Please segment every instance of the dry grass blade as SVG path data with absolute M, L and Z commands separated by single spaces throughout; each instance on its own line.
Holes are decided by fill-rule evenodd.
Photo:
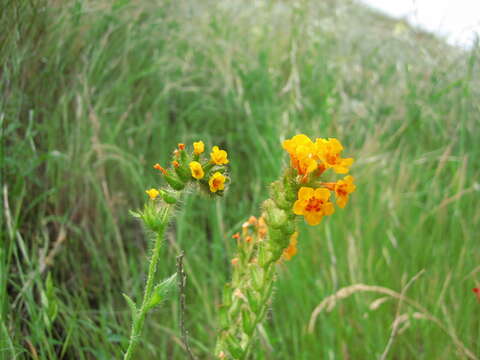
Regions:
M 315 325 L 318 317 L 325 309 L 328 312 L 332 311 L 338 301 L 345 299 L 356 293 L 369 292 L 387 295 L 409 305 L 418 311 L 413 318 L 430 320 L 442 329 L 452 340 L 458 349 L 468 358 L 474 360 L 478 360 L 479 358 L 463 344 L 456 334 L 448 329 L 446 325 L 442 323 L 439 319 L 430 314 L 424 307 L 417 302 L 397 292 L 385 287 L 361 284 L 355 284 L 340 289 L 336 293 L 325 298 L 314 310 L 311 315 L 308 327 L 308 332 L 313 333 L 315 329 Z
M 401 297 L 400 297 L 394 321 L 392 325 L 392 330 L 388 341 L 385 349 L 380 359 L 381 360 L 385 360 L 389 352 L 398 333 L 399 327 L 402 323 L 408 320 L 408 315 L 404 314 L 400 315 L 401 308 L 403 303 L 403 299 L 405 299 L 405 294 L 408 289 L 425 271 L 424 269 L 417 274 L 402 288 Z

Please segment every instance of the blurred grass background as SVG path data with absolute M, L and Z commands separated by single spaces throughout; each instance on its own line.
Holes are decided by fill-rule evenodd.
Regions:
M 268 195 L 266 185 L 277 177 L 287 160 L 280 141 L 299 132 L 314 137 L 339 137 L 346 149 L 345 153 L 357 159 L 352 171 L 359 186 L 348 207 L 315 227 L 301 226 L 298 256 L 281 268 L 272 310 L 259 339 L 254 359 L 377 359 L 385 350 L 396 315 L 406 315 L 387 358 L 396 359 L 441 359 L 468 358 L 459 341 L 474 354 L 480 354 L 480 306 L 471 290 L 480 280 L 479 220 L 480 209 L 478 205 L 480 92 L 479 47 L 464 51 L 447 46 L 444 42 L 347 0 L 309 1 L 161 1 L 131 0 L 103 1 L 5 0 L 0 13 L 0 118 L 2 129 L 2 229 L 0 255 L 0 359 L 118 359 L 129 335 L 130 316 L 121 291 L 139 299 L 144 285 L 148 245 L 140 226 L 127 212 L 142 206 L 145 188 L 158 185 L 161 178 L 150 168 L 154 162 L 165 163 L 177 142 L 216 144 L 229 151 L 233 183 L 225 198 L 215 203 L 194 195 L 187 196 L 175 222 L 170 227 L 160 268 L 162 278 L 175 271 L 174 259 L 180 248 L 185 250 L 188 278 L 188 326 L 194 351 L 200 359 L 212 358 L 217 314 L 223 283 L 229 279 L 229 262 L 235 251 L 231 236 Z M 179 339 L 177 304 L 173 300 L 148 318 L 138 359 L 182 359 L 185 355 Z M 382 286 L 400 292 L 407 282 L 425 268 L 425 272 L 404 293 L 444 323 L 443 327 L 419 316 L 414 308 L 390 299 L 374 310 L 370 306 L 381 294 L 355 293 L 318 317 L 314 333 L 306 331 L 313 309 L 325 298 L 345 286 L 359 283 Z

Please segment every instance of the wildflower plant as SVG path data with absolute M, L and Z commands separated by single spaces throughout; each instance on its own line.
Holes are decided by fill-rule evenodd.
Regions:
M 217 146 L 213 147 L 209 157 L 205 156 L 205 144 L 201 141 L 193 143 L 193 151 L 189 152 L 183 143 L 178 144 L 172 155 L 171 167 L 165 168 L 158 164 L 153 166 L 163 177 L 167 185 L 160 188 L 153 188 L 146 190 L 147 200 L 142 211 L 132 212 L 132 215 L 140 219 L 148 233 L 152 234 L 152 252 L 149 262 L 148 273 L 142 301 L 137 303 L 127 295 L 123 294 L 131 310 L 132 316 L 132 324 L 129 344 L 124 356 L 124 360 L 131 359 L 140 339 L 147 313 L 164 301 L 176 286 L 175 274 L 160 283 L 155 284 L 155 277 L 165 231 L 174 212 L 179 206 L 179 200 L 184 192 L 188 189 L 195 189 L 213 198 L 222 197 L 230 180 L 226 166 L 229 162 L 227 152 Z
M 272 296 L 277 264 L 290 259 L 297 254 L 298 232 L 297 225 L 299 217 L 303 217 L 308 224 L 314 226 L 320 224 L 324 217 L 332 215 L 335 211 L 334 201 L 341 208 L 345 207 L 351 193 L 355 191 L 354 178 L 349 175 L 336 181 L 325 181 L 324 178 L 332 173 L 347 174 L 354 158 L 342 158 L 343 145 L 336 139 L 318 139 L 314 142 L 305 135 L 301 134 L 283 142 L 283 148 L 289 153 L 290 161 L 281 178 L 270 185 L 270 198 L 264 201 L 260 218 L 251 217 L 243 225 L 241 232 L 234 235 L 237 245 L 237 254 L 232 260 L 232 281 L 225 285 L 220 313 L 220 330 L 215 351 L 216 356 L 221 359 L 247 359 L 251 351 L 257 326 L 265 319 Z

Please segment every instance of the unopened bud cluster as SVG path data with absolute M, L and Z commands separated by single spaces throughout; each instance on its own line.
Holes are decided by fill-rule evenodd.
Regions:
M 143 219 L 148 228 L 156 232 L 159 224 L 154 223 L 156 218 L 158 221 L 158 206 L 154 205 L 158 199 L 162 199 L 166 204 L 171 205 L 176 203 L 182 191 L 190 185 L 197 185 L 202 192 L 211 196 L 223 196 L 227 185 L 230 180 L 226 166 L 229 162 L 226 150 L 220 150 L 218 146 L 213 147 L 209 157 L 204 156 L 205 150 L 205 144 L 201 141 L 193 142 L 193 151 L 188 151 L 186 145 L 181 142 L 172 154 L 171 166 L 165 168 L 157 163 L 152 168 L 158 170 L 169 186 L 162 188 L 152 188 L 145 191 L 151 201 L 146 204 L 145 209 L 140 215 Z
M 173 208 L 184 189 L 191 185 L 196 186 L 204 192 L 212 196 L 222 196 L 229 181 L 226 166 L 229 162 L 227 152 L 217 146 L 213 147 L 209 157 L 204 157 L 205 147 L 203 141 L 193 142 L 193 151 L 189 152 L 184 144 L 180 143 L 173 153 L 171 164 L 167 169 L 156 163 L 153 167 L 160 172 L 168 185 L 163 188 L 152 188 L 145 191 L 149 198 L 146 203 L 143 211 L 131 212 L 133 216 L 141 218 L 146 228 L 154 234 L 153 240 L 152 254 L 149 261 L 149 268 L 142 301 L 137 303 L 125 294 L 123 294 L 132 312 L 132 326 L 129 343 L 124 356 L 124 360 L 131 360 L 143 330 L 143 326 L 148 312 L 167 298 L 167 296 L 175 286 L 175 275 L 155 285 L 155 277 L 165 230 L 169 222 Z

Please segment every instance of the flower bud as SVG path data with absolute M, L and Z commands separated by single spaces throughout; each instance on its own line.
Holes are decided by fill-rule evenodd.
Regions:
M 242 326 L 245 333 L 249 336 L 251 336 L 255 327 L 255 323 L 251 317 L 252 317 L 252 315 L 249 310 L 243 308 L 242 313 Z
M 242 347 L 241 347 L 239 342 L 232 335 L 228 334 L 226 337 L 227 347 L 228 345 L 228 351 L 230 352 L 234 359 L 238 359 L 242 357 L 243 353 Z
M 166 203 L 171 204 L 175 204 L 177 201 L 177 199 L 173 193 L 164 190 L 160 190 L 160 194 L 162 198 Z
M 186 167 L 184 162 L 182 162 L 179 166 L 175 167 L 174 168 L 177 175 L 181 181 L 186 182 L 190 180 L 190 172 Z
M 266 221 L 269 226 L 275 229 L 278 229 L 284 226 L 288 219 L 287 215 L 285 211 L 276 207 L 276 205 L 273 201 L 269 199 L 264 203 L 266 214 Z
M 145 226 L 150 230 L 154 232 L 158 232 L 162 230 L 162 229 L 166 224 L 164 220 L 163 212 L 166 210 L 162 208 L 159 210 L 154 203 L 148 202 L 145 206 L 144 210 L 140 214 Z
M 168 184 L 175 190 L 181 190 L 185 187 L 185 183 L 181 181 L 181 180 L 170 175 L 169 174 L 165 174 L 164 177 Z

